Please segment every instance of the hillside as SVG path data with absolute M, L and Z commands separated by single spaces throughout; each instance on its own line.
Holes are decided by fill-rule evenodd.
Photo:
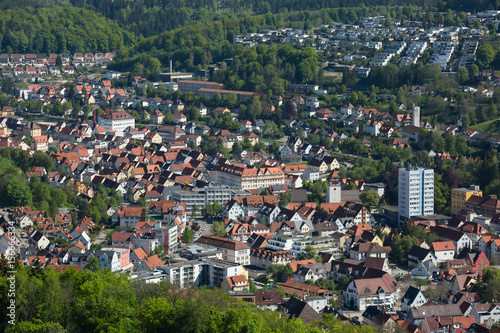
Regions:
M 477 130 L 495 135 L 500 135 L 500 118 L 496 119 L 484 122 L 471 126 L 471 128 L 477 129 Z
M 116 51 L 123 45 L 133 45 L 135 41 L 135 35 L 121 28 L 114 22 L 109 20 L 90 10 L 68 6 L 62 7 L 57 6 L 48 8 L 36 8 L 31 7 L 7 9 L 0 12 L 0 38 L 1 52 L 12 53 L 41 53 L 82 52 L 95 52 Z

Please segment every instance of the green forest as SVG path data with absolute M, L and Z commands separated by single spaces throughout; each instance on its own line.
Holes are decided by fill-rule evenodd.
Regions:
M 125 275 L 115 274 L 105 270 L 79 272 L 72 267 L 59 273 L 49 269 L 44 269 L 36 264 L 31 267 L 16 267 L 16 326 L 11 326 L 4 320 L 0 321 L 0 331 L 9 333 L 118 332 L 204 332 L 208 333 L 271 332 L 281 333 L 321 332 L 326 328 L 329 332 L 356 333 L 376 333 L 375 327 L 343 325 L 331 315 L 325 315 L 322 320 L 306 325 L 300 319 L 290 320 L 285 316 L 280 316 L 279 312 L 260 309 L 253 305 L 233 300 L 227 293 L 220 289 L 206 289 L 180 290 L 166 282 L 151 284 L 132 281 Z M 0 261 L 0 294 L 7 295 L 9 284 L 5 259 Z M 8 297 L 1 297 L 0 302 L 0 318 L 7 318 Z

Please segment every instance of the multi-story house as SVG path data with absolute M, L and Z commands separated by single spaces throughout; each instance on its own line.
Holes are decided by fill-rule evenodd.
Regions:
M 399 295 L 400 287 L 398 282 L 388 273 L 384 273 L 381 277 L 369 278 L 355 278 L 344 287 L 343 294 L 346 304 L 363 312 L 369 306 L 374 306 L 381 309 L 394 309 L 399 299 Z
M 437 242 L 433 242 L 431 246 L 431 250 L 434 254 L 436 258 L 438 263 L 441 262 L 445 262 L 453 259 L 456 252 L 456 248 L 454 242 L 450 241 L 439 241 Z
M 208 204 L 213 204 L 217 201 L 221 205 L 225 203 L 230 201 L 232 197 L 232 190 L 227 186 L 208 186 L 204 188 L 198 188 L 191 191 L 189 190 L 181 190 L 172 192 L 171 199 L 178 202 L 186 205 L 186 213 L 191 214 L 194 206 L 196 205 L 200 210 Z M 237 219 L 237 217 L 227 217 L 233 219 Z
M 405 313 L 409 312 L 408 311 L 412 307 L 418 307 L 426 303 L 427 299 L 423 293 L 423 291 L 412 286 L 410 286 L 403 297 L 401 301 L 401 311 Z
M 454 216 L 459 214 L 463 210 L 465 211 L 467 207 L 466 206 L 467 202 L 472 195 L 482 197 L 482 192 L 479 188 L 479 186 L 472 185 L 468 188 L 455 188 L 451 190 L 451 214 Z
M 282 251 L 273 250 L 266 248 L 257 248 L 255 249 L 251 249 L 250 264 L 254 266 L 260 267 L 265 269 L 269 268 L 270 265 L 275 264 L 280 264 L 284 265 L 294 260 L 292 255 L 291 255 L 290 251 L 286 250 Z
M 227 277 L 232 277 L 240 275 L 246 276 L 246 272 L 241 265 L 212 259 L 206 259 L 202 260 L 194 260 L 164 265 L 156 267 L 165 274 L 165 280 L 166 280 L 182 289 L 187 288 L 201 286 L 208 286 L 214 288 L 219 288 Z
M 117 111 L 113 111 L 109 110 L 110 111 L 105 111 L 102 115 L 98 117 L 98 125 L 103 127 L 106 132 L 115 132 L 118 134 L 123 133 L 128 128 L 135 128 L 135 118 L 126 112 L 122 110 Z
M 451 229 L 447 227 L 443 226 L 437 226 L 430 229 L 438 235 L 438 239 L 444 241 L 452 241 L 454 245 L 455 249 L 455 254 L 461 253 L 462 249 L 467 248 L 472 249 L 472 242 L 468 235 L 463 232 Z
M 222 251 L 223 260 L 232 263 L 237 263 L 243 265 L 250 265 L 250 247 L 247 245 L 245 243 L 220 237 L 208 235 L 204 235 L 196 240 L 196 244 L 206 248 L 213 248 Z
M 471 195 L 466 202 L 466 211 L 473 211 L 477 214 L 492 217 L 500 212 L 500 200 L 497 199 L 496 195 L 489 195 L 488 197 L 484 197 L 475 195 Z
M 133 267 L 133 264 L 131 264 L 130 259 L 130 248 L 125 248 L 105 247 L 100 250 L 105 251 L 117 253 L 116 254 L 119 263 L 119 267 L 118 270 L 124 271 Z M 115 264 L 112 260 L 112 265 Z
M 476 322 L 480 324 L 484 324 L 488 322 L 494 323 L 498 323 L 500 320 L 500 303 L 480 303 L 478 304 L 473 304 L 472 306 L 471 315 L 475 317 Z
M 225 165 L 223 166 L 215 166 L 214 168 L 216 176 L 216 184 L 221 185 L 226 185 L 234 189 L 244 189 L 246 190 L 268 188 L 272 185 L 281 185 L 285 184 L 285 175 L 280 167 L 272 167 L 250 168 L 239 166 Z
M 125 227 L 136 228 L 136 224 L 144 218 L 145 214 L 145 207 L 124 207 L 112 215 L 112 222 L 121 224 L 119 226 Z

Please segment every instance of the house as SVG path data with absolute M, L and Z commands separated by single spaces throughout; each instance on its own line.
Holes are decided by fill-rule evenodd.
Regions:
M 428 260 L 420 263 L 412 270 L 411 275 L 414 278 L 425 279 L 429 279 L 429 280 L 433 279 L 437 279 L 439 271 L 440 271 L 432 260 Z
M 379 244 L 370 242 L 366 242 L 362 243 L 358 243 L 352 247 L 349 252 L 349 258 L 357 260 L 363 260 L 367 258 L 367 257 L 386 258 L 388 253 L 390 252 L 390 248 L 380 246 Z
M 299 299 L 292 296 L 282 307 L 282 311 L 284 315 L 285 315 L 290 319 L 300 319 L 306 324 L 310 322 L 320 320 L 322 316 L 317 312 L 305 301 Z
M 278 307 L 283 301 L 282 294 L 278 291 L 257 291 L 255 294 L 255 303 L 258 307 L 265 308 L 272 311 L 277 311 Z
M 410 250 L 408 253 L 408 265 L 411 269 L 416 267 L 423 262 L 430 260 L 432 261 L 434 265 L 436 265 L 437 259 L 433 252 L 432 253 L 429 249 L 425 249 L 421 247 L 417 246 L 414 245 Z
M 363 311 L 370 305 L 379 307 L 380 308 L 393 309 L 395 306 L 399 297 L 399 283 L 389 274 L 384 272 L 381 276 L 370 278 L 355 278 L 352 280 L 344 287 L 343 292 L 345 303 L 351 307 Z
M 478 304 L 472 304 L 472 309 L 471 314 L 475 319 L 477 323 L 482 324 L 489 323 L 491 324 L 500 322 L 500 303 L 480 303 Z
M 401 134 L 403 138 L 407 138 L 411 141 L 418 142 L 420 130 L 422 130 L 420 128 L 412 125 L 408 125 L 401 129 L 399 133 Z
M 408 311 L 407 316 L 407 320 L 416 325 L 420 325 L 427 317 L 432 317 L 436 318 L 441 314 L 445 315 L 452 317 L 456 317 L 465 315 L 469 314 L 468 308 L 458 304 L 437 304 L 429 302 L 419 307 L 413 307 Z
M 50 242 L 43 234 L 43 233 L 37 230 L 35 230 L 31 233 L 30 238 L 31 240 L 34 245 L 38 248 L 42 250 L 46 249 L 49 246 Z
M 153 271 L 157 269 L 157 267 L 161 266 L 164 264 L 157 254 L 143 260 L 138 266 L 136 270 L 136 271 L 140 272 L 141 271 Z
M 145 214 L 145 207 L 123 207 L 117 212 L 112 216 L 112 223 L 119 223 L 123 227 L 136 228 L 136 224 L 144 218 Z
M 329 165 L 323 160 L 316 159 L 312 159 L 309 163 L 309 166 L 317 167 L 318 168 L 320 173 L 325 173 L 328 171 L 329 167 Z
M 431 246 L 431 250 L 434 254 L 438 263 L 440 262 L 444 262 L 450 260 L 454 258 L 456 248 L 453 242 L 451 241 L 439 241 L 437 242 L 433 242 Z
M 223 280 L 221 288 L 227 291 L 243 291 L 249 287 L 249 283 L 246 276 L 244 275 L 238 275 L 234 276 L 227 277 Z
M 223 252 L 223 260 L 232 263 L 238 263 L 242 265 L 250 265 L 250 247 L 247 245 L 245 243 L 220 237 L 208 235 L 204 235 L 197 239 L 195 243 L 203 247 L 208 248 L 214 248 Z
M 455 246 L 455 254 L 458 254 L 462 249 L 467 248 L 472 249 L 472 241 L 467 234 L 461 231 L 452 229 L 444 226 L 439 225 L 431 228 L 431 230 L 437 234 L 439 240 L 448 241 L 452 241 Z
M 422 290 L 416 288 L 412 286 L 410 286 L 403 297 L 401 301 L 401 311 L 405 313 L 407 313 L 411 307 L 418 307 L 422 305 L 427 302 L 427 299 L 423 293 Z
M 314 281 L 318 280 L 320 278 L 325 278 L 327 274 L 326 270 L 323 264 L 319 263 L 315 263 L 311 264 L 307 264 L 303 265 L 294 273 L 293 277 L 294 281 L 305 283 L 309 280 Z

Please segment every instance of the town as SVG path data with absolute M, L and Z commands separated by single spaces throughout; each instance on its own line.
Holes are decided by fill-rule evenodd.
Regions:
M 455 332 L 499 333 L 500 311 L 500 172 L 497 158 L 500 136 L 497 107 L 500 78 L 491 68 L 500 58 L 487 39 L 496 32 L 500 10 L 478 13 L 434 13 L 458 24 L 425 28 L 419 17 L 412 21 L 383 17 L 365 17 L 357 24 L 334 23 L 308 27 L 267 30 L 232 37 L 233 46 L 251 50 L 265 45 L 291 47 L 305 57 L 325 59 L 315 71 L 324 84 L 298 83 L 270 86 L 268 91 L 247 91 L 245 83 L 229 82 L 235 66 L 248 66 L 243 57 L 227 57 L 195 72 L 177 70 L 183 65 L 170 59 L 168 70 L 149 75 L 113 69 L 114 52 L 43 54 L 1 53 L 2 91 L 0 98 L 0 247 L 3 262 L 14 255 L 17 265 L 36 270 L 109 272 L 148 286 L 166 283 L 185 291 L 203 287 L 222 290 L 233 301 L 244 302 L 309 324 L 331 315 L 345 325 L 370 325 L 387 332 L 434 333 Z M 301 61 L 294 75 L 307 75 Z

